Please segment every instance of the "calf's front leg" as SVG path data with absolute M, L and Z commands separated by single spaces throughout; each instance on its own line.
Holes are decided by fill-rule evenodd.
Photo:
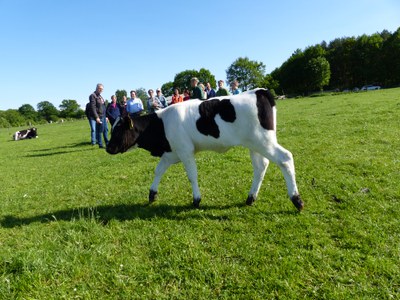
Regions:
M 175 153 L 171 152 L 166 152 L 168 153 L 164 153 L 159 162 L 155 170 L 155 176 L 149 191 L 149 202 L 151 203 L 155 201 L 157 197 L 158 190 L 158 186 L 163 175 L 169 167 L 169 166 L 178 162 L 179 162 L 179 159 Z

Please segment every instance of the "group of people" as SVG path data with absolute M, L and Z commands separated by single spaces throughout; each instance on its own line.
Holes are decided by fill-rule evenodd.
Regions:
M 192 93 L 191 91 L 190 95 L 190 99 L 199 99 L 204 100 L 209 99 L 215 97 L 226 96 L 230 94 L 228 90 L 224 86 L 224 81 L 219 79 L 218 84 L 218 90 L 216 91 L 212 88 L 209 82 L 207 82 L 205 86 L 201 83 L 199 81 L 195 76 L 191 80 Z M 239 94 L 240 92 L 239 88 L 239 84 L 237 80 L 234 80 L 231 84 L 231 93 L 234 95 Z
M 144 111 L 143 101 L 137 95 L 134 90 L 130 91 L 130 98 L 128 99 L 124 95 L 122 102 L 118 104 L 116 95 L 111 95 L 111 102 L 107 107 L 104 99 L 101 95 L 104 89 L 104 85 L 100 83 L 96 85 L 96 89 L 89 97 L 89 101 L 86 106 L 86 115 L 89 121 L 91 132 L 91 144 L 104 148 L 102 136 L 106 146 L 108 143 L 108 121 L 112 127 L 118 117 L 128 114 L 132 117 L 140 116 Z M 191 80 L 191 90 L 184 90 L 183 95 L 180 94 L 180 90 L 177 88 L 174 89 L 174 93 L 169 103 L 158 87 L 155 94 L 153 89 L 148 89 L 147 108 L 147 113 L 153 113 L 158 110 L 165 108 L 169 105 L 173 105 L 177 103 L 193 99 L 205 100 L 210 98 L 230 95 L 229 91 L 224 86 L 224 80 L 218 80 L 218 91 L 214 90 L 208 81 L 205 85 L 199 82 L 198 78 L 194 77 Z M 231 90 L 232 94 L 237 94 L 241 92 L 238 88 L 239 84 L 237 80 L 231 82 Z

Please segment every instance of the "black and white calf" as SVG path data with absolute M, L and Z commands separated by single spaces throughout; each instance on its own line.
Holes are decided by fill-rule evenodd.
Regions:
M 15 132 L 15 133 L 13 136 L 13 140 L 17 141 L 18 140 L 29 139 L 33 138 L 37 138 L 38 137 L 37 133 L 37 129 L 34 127 L 28 129 Z
M 169 166 L 179 162 L 183 163 L 193 189 L 193 203 L 195 207 L 199 207 L 201 196 L 198 185 L 195 153 L 204 150 L 213 150 L 219 152 L 223 152 L 234 146 L 241 145 L 249 149 L 253 167 L 253 182 L 246 203 L 251 206 L 256 198 L 263 180 L 269 161 L 276 163 L 283 173 L 287 186 L 289 197 L 298 210 L 303 210 L 304 204 L 299 195 L 296 183 L 294 161 L 291 153 L 278 144 L 276 136 L 276 109 L 274 99 L 268 90 L 262 89 L 257 89 L 237 95 L 213 98 L 206 101 L 192 100 L 176 104 L 152 114 L 131 119 L 127 116 L 116 121 L 113 127 L 111 139 L 106 149 L 108 153 L 113 154 L 122 153 L 135 146 L 149 150 L 151 155 L 162 157 L 155 171 L 155 178 L 150 188 L 149 201 L 151 202 L 155 200 L 161 178 Z

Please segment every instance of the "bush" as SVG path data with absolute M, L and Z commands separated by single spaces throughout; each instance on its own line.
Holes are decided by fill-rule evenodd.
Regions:
M 11 127 L 11 126 L 7 119 L 3 117 L 0 117 L 0 128 L 7 128 Z

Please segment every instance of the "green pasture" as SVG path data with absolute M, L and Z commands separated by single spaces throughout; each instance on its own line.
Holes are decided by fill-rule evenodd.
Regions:
M 239 147 L 224 154 L 205 152 L 197 154 L 200 187 L 202 194 L 201 209 L 193 209 L 190 185 L 181 164 L 175 165 L 168 170 L 160 185 L 158 200 L 149 206 L 147 201 L 148 191 L 158 159 L 139 149 L 120 155 L 112 156 L 89 143 L 89 124 L 85 121 L 38 125 L 39 139 L 14 142 L 10 139 L 17 128 L 0 129 L 0 299 L 400 299 L 400 89 L 385 90 L 278 101 L 278 141 L 294 154 L 298 186 L 305 204 L 304 212 L 298 213 L 287 196 L 283 176 L 275 165 L 270 165 L 255 206 L 247 207 L 245 202 L 252 178 L 252 169 L 248 150 Z

